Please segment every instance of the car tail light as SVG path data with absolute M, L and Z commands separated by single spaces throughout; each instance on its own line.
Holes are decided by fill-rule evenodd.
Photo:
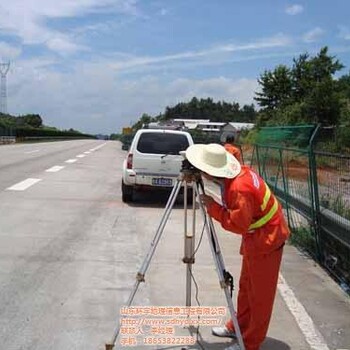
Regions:
M 129 153 L 127 157 L 127 169 L 132 169 L 133 163 L 133 154 L 131 153 Z

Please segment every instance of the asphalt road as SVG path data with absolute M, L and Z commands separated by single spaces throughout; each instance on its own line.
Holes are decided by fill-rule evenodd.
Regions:
M 119 318 L 119 310 L 126 302 L 134 284 L 136 272 L 140 269 L 163 213 L 166 197 L 140 193 L 133 204 L 122 204 L 120 190 L 122 161 L 126 155 L 118 142 L 89 140 L 0 146 L 0 350 L 41 350 L 104 349 L 104 344 L 110 340 Z M 350 349 L 350 300 L 333 281 L 321 269 L 291 246 L 287 246 L 269 336 L 260 350 L 325 350 Z M 146 282 L 140 286 L 133 305 L 178 306 L 185 304 L 185 267 L 181 260 L 183 256 L 184 211 L 178 204 L 173 209 L 146 276 Z M 193 271 L 199 288 L 198 297 L 202 306 L 226 306 L 225 300 L 219 287 L 207 240 L 203 238 Z M 226 262 L 235 278 L 239 276 L 240 258 L 238 254 L 239 238 L 217 229 Z M 201 326 L 199 339 L 205 349 L 223 349 L 230 343 L 210 335 L 210 327 Z M 137 337 L 141 343 L 134 348 L 162 349 L 166 346 L 140 346 L 147 333 Z M 184 336 L 189 332 L 182 327 L 175 327 L 176 335 Z M 199 234 L 204 221 L 198 215 L 197 225 Z M 191 303 L 196 306 L 194 295 Z

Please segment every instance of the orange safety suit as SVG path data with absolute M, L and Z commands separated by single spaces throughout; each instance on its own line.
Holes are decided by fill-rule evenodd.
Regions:
M 270 321 L 277 284 L 280 265 L 284 243 L 289 236 L 290 232 L 284 218 L 281 206 L 261 177 L 247 166 L 243 166 L 240 173 L 235 179 L 225 179 L 222 197 L 223 201 L 223 206 L 213 201 L 207 205 L 207 212 L 211 217 L 220 222 L 224 229 L 242 235 L 242 240 L 240 252 L 243 256 L 237 306 L 237 318 L 243 338 L 246 350 L 258 350 L 260 345 L 265 339 Z M 231 319 L 225 326 L 234 331 L 233 323 Z
M 225 143 L 227 144 L 224 144 L 224 148 L 230 153 L 242 164 L 242 161 L 241 150 L 235 146 L 229 143 Z

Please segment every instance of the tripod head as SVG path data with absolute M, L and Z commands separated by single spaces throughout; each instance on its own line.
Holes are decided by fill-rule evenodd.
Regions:
M 185 152 L 180 152 L 184 159 L 182 162 L 181 170 L 180 171 L 180 175 L 184 181 L 189 182 L 197 182 L 197 181 L 201 182 L 201 174 L 200 170 L 195 167 L 188 161 L 186 157 Z

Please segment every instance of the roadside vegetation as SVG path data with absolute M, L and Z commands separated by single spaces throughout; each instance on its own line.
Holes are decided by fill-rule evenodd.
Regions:
M 56 127 L 52 127 L 44 125 L 41 116 L 37 114 L 29 114 L 22 116 L 14 116 L 7 114 L 0 113 L 0 136 L 11 136 L 16 137 L 17 141 L 21 141 L 34 138 L 38 139 L 43 138 L 83 138 L 94 138 L 94 135 L 85 134 L 73 129 L 63 130 L 57 129 Z
M 291 66 L 279 65 L 273 70 L 263 72 L 259 78 L 260 92 L 256 93 L 255 101 L 259 104 L 260 108 L 257 118 L 257 127 L 268 126 L 320 124 L 327 130 L 318 141 L 318 149 L 348 153 L 350 148 L 350 73 L 346 74 L 336 79 L 335 75 L 345 68 L 340 61 L 328 53 L 328 48 L 324 46 L 315 57 L 305 53 L 293 59 Z

